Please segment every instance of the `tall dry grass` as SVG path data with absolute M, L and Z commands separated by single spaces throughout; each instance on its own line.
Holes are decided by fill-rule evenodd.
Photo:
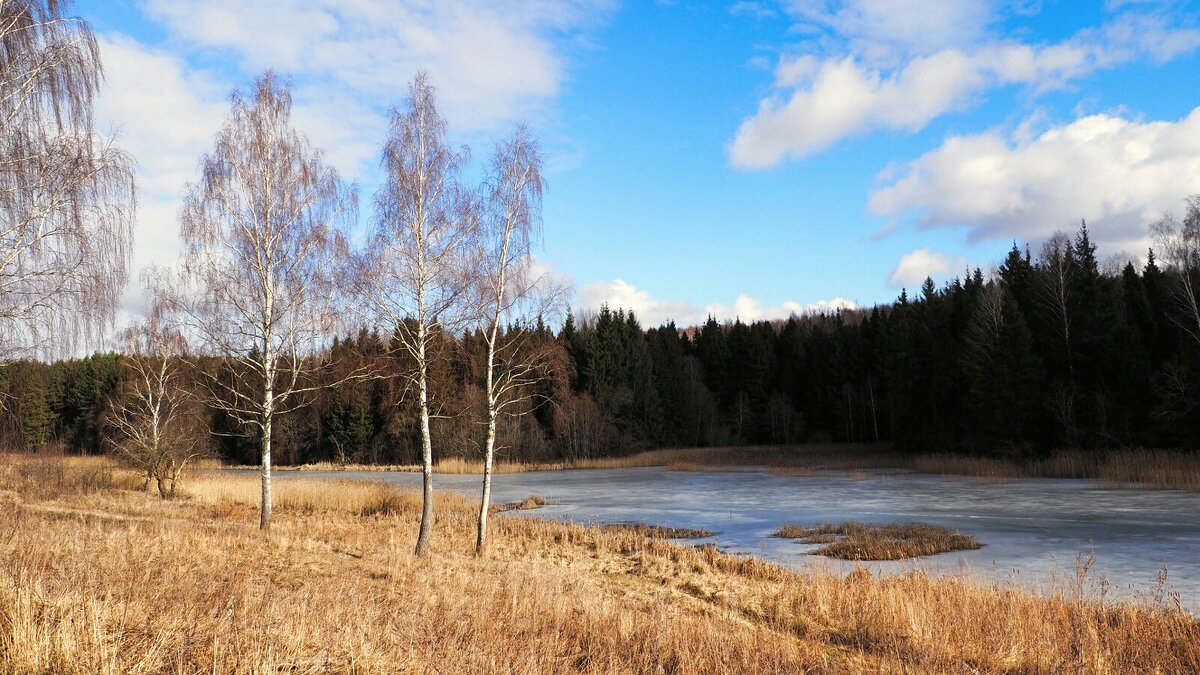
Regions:
M 1040 598 L 1011 588 L 965 579 L 936 579 L 919 572 L 896 577 L 873 577 L 861 568 L 846 576 L 824 569 L 801 575 L 766 562 L 663 542 L 624 528 L 599 528 L 518 518 L 497 517 L 489 555 L 478 559 L 473 553 L 473 503 L 452 495 L 440 496 L 432 558 L 411 556 L 419 514 L 416 496 L 372 483 L 294 479 L 280 483 L 280 508 L 270 537 L 256 530 L 254 478 L 198 477 L 180 487 L 188 494 L 171 503 L 117 487 L 36 501 L 6 477 L 0 486 L 19 497 L 0 517 L 0 672 L 110 673 L 253 673 L 400 672 L 427 673 L 793 673 L 797 672 L 1182 673 L 1200 670 L 1200 623 L 1170 604 L 1105 606 L 1081 579 Z
M 774 532 L 772 536 L 799 540 L 803 543 L 820 544 L 813 554 L 846 560 L 865 561 L 895 560 L 919 557 L 954 551 L 979 549 L 983 545 L 976 537 L 946 528 L 922 523 L 871 524 L 849 521 L 839 524 L 828 523 L 812 527 L 786 523 Z
M 551 463 L 498 461 L 493 468 L 498 474 L 569 469 L 614 469 L 664 466 L 673 471 L 735 470 L 739 467 L 762 466 L 779 475 L 814 475 L 824 471 L 836 471 L 860 478 L 870 477 L 872 469 L 971 476 L 992 480 L 1006 480 L 1031 477 L 1092 479 L 1118 484 L 1132 484 L 1173 489 L 1200 489 L 1200 453 L 1166 450 L 1140 449 L 1103 451 L 1058 450 L 1044 458 L 1006 459 L 946 453 L 899 454 L 884 445 L 827 443 L 786 446 L 754 446 L 652 450 L 619 457 L 587 458 Z M 420 471 L 417 465 L 341 465 L 326 462 L 295 467 L 299 470 L 336 471 Z M 458 457 L 440 459 L 434 466 L 435 472 L 446 474 L 483 474 L 483 461 Z
M 1033 477 L 1091 479 L 1118 484 L 1137 484 L 1162 488 L 1200 489 L 1200 452 L 1140 449 L 1107 451 L 1058 450 L 1041 459 L 1003 459 L 943 453 L 899 454 L 884 446 L 864 444 L 810 444 L 795 446 L 762 446 L 655 450 L 624 457 L 580 461 L 570 468 L 614 468 L 660 466 L 686 471 L 724 469 L 741 466 L 765 466 L 774 473 L 789 475 L 809 475 L 826 470 L 849 472 L 851 476 L 864 477 L 866 470 L 881 469 L 968 476 L 999 480 Z

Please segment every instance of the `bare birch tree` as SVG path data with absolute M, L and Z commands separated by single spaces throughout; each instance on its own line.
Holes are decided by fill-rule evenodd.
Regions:
M 1185 216 L 1182 223 L 1169 213 L 1151 226 L 1163 262 L 1172 279 L 1169 286 L 1172 303 L 1175 307 L 1175 313 L 1169 318 L 1196 341 L 1200 343 L 1200 194 L 1188 198 Z
M 130 157 L 111 141 L 100 138 L 94 130 L 92 105 L 102 79 L 99 49 L 89 24 L 66 14 L 70 2 L 51 0 L 0 0 L 0 359 L 6 360 L 25 349 L 58 356 L 72 351 L 81 340 L 98 339 L 108 328 L 127 280 L 135 202 L 135 189 Z
M 1038 286 L 1039 298 L 1046 310 L 1057 337 L 1061 339 L 1066 376 L 1064 380 L 1053 381 L 1051 396 L 1051 410 L 1062 427 L 1068 447 L 1076 447 L 1077 431 L 1075 419 L 1077 390 L 1075 380 L 1071 306 L 1071 293 L 1072 277 L 1075 272 L 1074 251 L 1070 240 L 1064 233 L 1058 232 L 1044 243 L 1039 263 Z
M 346 186 L 318 149 L 291 125 L 291 87 L 270 71 L 258 78 L 249 98 L 234 92 L 231 113 L 216 138 L 214 150 L 202 159 L 202 180 L 190 187 L 181 216 L 181 237 L 184 243 L 183 270 L 173 290 L 180 316 L 205 350 L 226 358 L 230 366 L 209 374 L 210 404 L 243 425 L 257 430 L 261 440 L 261 529 L 269 529 L 271 521 L 271 479 L 272 431 L 276 417 L 306 404 L 304 394 L 313 390 L 312 375 L 320 366 L 314 355 L 333 327 L 338 261 L 347 248 L 343 229 L 353 220 L 357 205 L 353 186 Z
M 1068 370 L 1073 370 L 1071 362 L 1072 358 L 1071 317 L 1069 308 L 1071 282 L 1074 269 L 1072 244 L 1064 233 L 1058 232 L 1044 243 L 1039 263 L 1039 297 L 1050 316 L 1050 320 L 1058 337 L 1061 338 Z
M 124 364 L 132 371 L 132 377 L 111 404 L 104 421 L 108 431 L 106 441 L 113 454 L 144 472 L 147 484 L 153 479 L 163 500 L 173 497 L 180 476 L 189 461 L 205 452 L 207 432 L 201 418 L 199 401 L 187 384 L 186 364 L 187 346 L 183 335 L 173 328 L 161 305 L 155 305 L 141 322 L 124 330 L 121 337 Z
M 510 139 L 497 144 L 486 187 L 487 207 L 478 238 L 476 297 L 486 351 L 485 372 L 486 427 L 482 493 L 478 519 L 476 554 L 481 555 L 486 547 L 493 464 L 496 451 L 497 422 L 500 415 L 520 416 L 532 409 L 526 404 L 537 394 L 533 387 L 542 376 L 551 355 L 538 341 L 532 325 L 561 294 L 550 275 L 533 273 L 532 246 L 540 230 L 543 188 L 540 149 L 526 127 L 520 126 Z
M 388 137 L 381 156 L 385 178 L 376 195 L 376 219 L 364 253 L 359 258 L 356 284 L 364 310 L 378 322 L 394 330 L 395 343 L 409 358 L 414 367 L 400 374 L 406 391 L 417 390 L 423 473 L 423 508 L 415 554 L 427 555 L 434 522 L 432 470 L 433 452 L 430 431 L 431 406 L 429 382 L 430 347 L 439 332 L 459 323 L 468 279 L 467 264 L 477 219 L 472 197 L 460 182 L 460 173 L 469 156 L 465 148 L 455 152 L 446 144 L 447 124 L 437 109 L 434 90 L 426 73 L 420 72 L 410 84 L 405 109 L 392 108 Z

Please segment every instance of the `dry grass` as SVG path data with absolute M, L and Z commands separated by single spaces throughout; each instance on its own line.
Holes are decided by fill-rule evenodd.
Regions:
M 775 475 L 811 476 L 827 471 L 839 471 L 861 480 L 872 477 L 870 470 L 886 469 L 909 472 L 962 475 L 995 480 L 1005 480 L 1031 477 L 1093 479 L 1116 484 L 1132 484 L 1175 489 L 1200 489 L 1200 452 L 1137 449 L 1106 452 L 1056 451 L 1045 459 L 1008 460 L 941 453 L 899 454 L 884 446 L 861 444 L 809 444 L 797 446 L 756 446 L 746 447 L 654 450 L 625 457 L 580 461 L 567 468 L 614 468 L 662 466 L 681 471 L 716 470 L 744 466 L 762 466 Z
M 417 497 L 379 484 L 294 479 L 278 482 L 279 511 L 270 537 L 257 531 L 255 477 L 198 477 L 180 486 L 187 496 L 172 503 L 116 487 L 34 497 L 8 464 L 0 479 L 7 503 L 0 520 L 0 673 L 262 673 L 389 672 L 434 673 L 792 673 L 796 672 L 1179 673 L 1200 671 L 1200 622 L 1176 607 L 1105 606 L 1090 596 L 1082 579 L 1041 599 L 1007 587 L 960 579 L 936 579 L 919 572 L 896 577 L 873 577 L 861 568 L 847 576 L 823 569 L 802 575 L 756 559 L 665 543 L 628 528 L 599 528 L 519 518 L 496 518 L 489 556 L 473 556 L 474 503 L 456 495 L 440 495 L 433 557 L 421 560 L 411 555 L 418 517 Z M 65 478 L 63 486 L 88 483 Z
M 977 538 L 946 528 L 920 523 L 874 525 L 854 522 L 847 522 L 837 525 L 830 523 L 814 527 L 785 524 L 773 534 L 777 537 L 799 540 L 803 543 L 821 544 L 812 554 L 840 559 L 871 561 L 907 559 L 960 550 L 973 550 L 983 547 Z
M 492 505 L 489 512 L 496 513 L 518 510 L 531 510 L 543 507 L 550 502 L 543 497 L 536 495 L 531 495 L 518 502 L 514 502 Z
M 826 443 L 788 446 L 756 446 L 651 450 L 626 456 L 575 460 L 570 462 L 538 463 L 499 461 L 494 464 L 495 473 L 513 473 L 570 469 L 614 469 L 664 466 L 673 471 L 703 471 L 728 470 L 750 466 L 762 466 L 775 475 L 808 476 L 834 471 L 859 479 L 873 478 L 873 470 L 962 475 L 998 481 L 1030 477 L 1094 479 L 1120 485 L 1131 484 L 1173 489 L 1200 489 L 1200 452 L 1143 449 L 1094 452 L 1060 450 L 1043 459 L 1013 460 L 943 453 L 900 454 L 883 445 Z M 302 471 L 420 471 L 419 465 L 345 465 L 323 462 L 293 468 Z M 434 467 L 435 472 L 446 474 L 483 474 L 482 460 L 452 457 L 439 460 Z
M 101 457 L 71 457 L 19 454 L 0 454 L 0 485 L 11 491 L 33 499 L 42 499 L 63 495 L 85 495 L 118 488 L 134 489 L 143 485 L 143 479 L 134 472 L 115 465 L 111 460 Z
M 680 528 L 638 523 L 619 523 L 605 526 L 610 531 L 626 532 L 641 536 L 662 539 L 688 539 L 707 538 L 714 535 L 711 531 L 704 529 Z

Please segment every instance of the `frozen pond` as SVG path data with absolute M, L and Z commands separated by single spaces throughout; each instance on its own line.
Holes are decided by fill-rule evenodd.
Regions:
M 707 529 L 717 534 L 709 540 L 724 550 L 758 555 L 792 567 L 830 563 L 827 559 L 805 554 L 812 547 L 769 536 L 784 522 L 804 524 L 851 520 L 875 523 L 920 521 L 952 528 L 977 536 L 985 545 L 981 550 L 948 553 L 913 561 L 867 564 L 876 571 L 903 571 L 918 565 L 939 573 L 967 571 L 993 579 L 1008 580 L 1043 591 L 1054 582 L 1075 579 L 1077 557 L 1094 552 L 1096 560 L 1088 576 L 1094 598 L 1102 577 L 1110 583 L 1109 598 L 1150 594 L 1163 567 L 1168 570 L 1168 586 L 1194 614 L 1200 610 L 1200 492 L 1116 487 L 1090 481 L 1035 479 L 994 482 L 958 476 L 883 473 L 852 476 L 836 473 L 807 476 L 778 476 L 756 468 L 724 472 L 680 472 L 657 468 L 575 470 L 495 475 L 493 503 L 516 501 L 535 493 L 557 503 L 520 515 L 574 520 L 585 523 L 634 522 Z M 418 487 L 420 474 L 376 472 L 278 472 L 277 476 L 305 476 L 388 481 Z M 435 487 L 477 494 L 479 475 L 435 475 Z

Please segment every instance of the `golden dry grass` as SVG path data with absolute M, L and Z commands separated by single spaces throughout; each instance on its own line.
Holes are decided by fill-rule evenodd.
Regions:
M 825 570 L 797 574 L 766 562 L 663 542 L 624 528 L 606 529 L 520 518 L 496 518 L 488 556 L 473 556 L 473 501 L 454 495 L 438 495 L 438 526 L 430 559 L 412 556 L 418 513 L 416 496 L 386 485 L 294 479 L 279 482 L 276 523 L 268 537 L 257 530 L 255 477 L 198 476 L 182 485 L 183 498 L 168 502 L 117 486 L 84 492 L 26 492 L 9 465 L 0 481 L 0 673 L 375 673 L 894 673 L 1197 672 L 1200 668 L 1200 625 L 1194 617 L 1171 607 L 1105 606 L 1086 598 L 1083 583 L 1041 599 L 1011 588 L 962 579 L 937 579 L 920 572 L 876 578 L 860 568 L 848 576 Z
M 707 538 L 713 536 L 712 532 L 706 529 L 678 528 L 651 524 L 635 523 L 619 523 L 605 526 L 607 529 L 627 532 L 642 536 L 663 539 L 686 539 Z
M 947 528 L 921 523 L 886 524 L 882 525 L 853 522 L 838 524 L 829 523 L 812 528 L 786 523 L 773 534 L 777 537 L 799 540 L 803 543 L 821 544 L 813 554 L 839 559 L 871 561 L 907 559 L 954 551 L 979 549 L 983 546 L 977 538 Z
M 1135 484 L 1172 489 L 1200 489 L 1200 453 L 1164 450 L 1137 449 L 1096 452 L 1060 450 L 1043 459 L 1009 460 L 942 453 L 899 454 L 886 447 L 866 444 L 809 444 L 794 446 L 761 446 L 654 450 L 625 457 L 580 461 L 568 468 L 614 468 L 660 466 L 683 471 L 726 469 L 742 466 L 764 466 L 773 474 L 804 476 L 816 475 L 824 471 L 836 471 L 860 479 L 872 477 L 868 470 L 885 469 L 912 472 L 962 475 L 994 480 L 1005 480 L 1030 477 L 1092 479 L 1117 484 Z
M 519 501 L 492 505 L 490 509 L 491 513 L 500 513 L 508 511 L 521 510 L 530 510 L 540 508 L 550 502 L 543 497 L 538 495 L 531 495 Z
M 1131 484 L 1174 489 L 1200 489 L 1200 452 L 1142 449 L 1103 451 L 1059 450 L 1042 459 L 1003 459 L 945 453 L 900 454 L 883 445 L 817 443 L 791 446 L 753 446 L 651 450 L 626 456 L 583 459 L 550 463 L 498 460 L 493 467 L 496 474 L 569 469 L 614 469 L 664 466 L 673 471 L 735 470 L 740 467 L 760 466 L 777 475 L 810 476 L 832 471 L 860 479 L 872 478 L 874 470 L 961 475 L 997 481 L 1031 477 L 1093 479 L 1120 485 Z M 284 469 L 307 471 L 420 471 L 419 465 L 345 465 L 323 462 Z M 434 471 L 445 474 L 483 474 L 482 460 L 451 457 L 436 461 Z

